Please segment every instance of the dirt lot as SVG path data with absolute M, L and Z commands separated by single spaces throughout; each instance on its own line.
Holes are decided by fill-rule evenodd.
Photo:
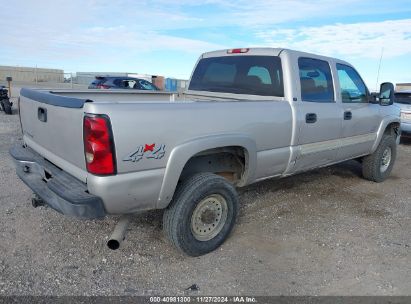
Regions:
M 83 221 L 67 218 L 49 209 L 30 207 L 31 191 L 16 177 L 7 149 L 20 138 L 18 115 L 6 116 L 0 111 L 0 295 L 122 295 L 181 294 L 232 295 L 236 294 L 261 295 L 411 295 L 411 144 L 399 146 L 398 159 L 391 178 L 382 184 L 377 184 L 360 179 L 360 165 L 354 161 L 281 180 L 271 180 L 241 189 L 241 211 L 237 225 L 228 241 L 218 250 L 203 257 L 192 258 L 181 255 L 173 249 L 163 235 L 161 228 L 162 212 L 158 211 L 135 217 L 126 241 L 120 251 L 111 251 L 104 245 L 116 221 L 112 218 L 102 221 Z M 186 291 L 193 283 L 199 287 L 199 291 Z

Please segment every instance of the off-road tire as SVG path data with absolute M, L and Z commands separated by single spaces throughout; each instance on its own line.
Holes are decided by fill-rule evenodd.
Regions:
M 362 167 L 362 173 L 364 178 L 371 181 L 378 182 L 382 182 L 387 179 L 391 172 L 395 162 L 397 150 L 396 137 L 393 135 L 385 134 L 382 138 L 380 143 L 375 152 L 363 158 Z M 384 152 L 387 148 L 391 148 L 391 157 L 390 162 L 388 168 L 384 171 L 381 170 L 381 164 L 382 166 Z
M 10 101 L 6 100 L 2 100 L 1 103 L 2 108 L 5 113 L 11 115 L 12 113 L 12 103 L 11 105 Z
M 167 236 L 175 247 L 184 253 L 190 256 L 199 256 L 211 252 L 220 246 L 226 239 L 234 226 L 238 210 L 238 196 L 234 186 L 223 177 L 210 173 L 198 173 L 181 182 L 178 186 L 172 201 L 164 213 L 163 218 L 163 228 Z M 225 222 L 221 224 L 221 230 L 214 237 L 209 240 L 201 241 L 194 236 L 192 228 L 193 214 L 200 202 L 214 195 L 218 195 L 224 198 L 227 208 L 226 217 Z

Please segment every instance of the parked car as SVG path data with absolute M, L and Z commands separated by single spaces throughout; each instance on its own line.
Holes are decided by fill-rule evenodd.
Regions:
M 95 80 L 89 85 L 88 89 L 129 89 L 146 90 L 157 91 L 159 90 L 155 85 L 148 81 L 143 79 L 127 77 L 103 77 L 97 76 Z
M 395 105 L 396 105 L 400 108 L 401 114 L 401 135 L 405 137 L 411 137 L 411 90 L 409 91 L 400 91 L 395 93 Z
M 20 113 L 24 144 L 13 147 L 10 152 L 15 161 L 17 174 L 37 195 L 32 202 L 34 206 L 45 204 L 66 215 L 87 218 L 103 217 L 107 215 L 124 215 L 154 209 L 164 209 L 163 228 L 167 236 L 178 249 L 191 256 L 198 256 L 209 252 L 221 245 L 228 236 L 236 220 L 239 204 L 236 189 L 269 178 L 279 178 L 353 159 L 361 160 L 363 178 L 376 182 L 383 182 L 389 175 L 395 162 L 400 125 L 400 110 L 392 104 L 395 89 L 391 83 L 382 83 L 378 103 L 371 96 L 365 84 L 353 66 L 343 60 L 285 49 L 249 48 L 216 51 L 203 54 L 196 65 L 187 92 L 175 99 L 171 93 L 162 92 L 147 94 L 140 91 L 119 92 L 111 91 L 58 91 L 21 89 Z M 108 243 L 109 248 L 116 249 L 124 238 L 127 226 L 127 217 L 122 217 Z

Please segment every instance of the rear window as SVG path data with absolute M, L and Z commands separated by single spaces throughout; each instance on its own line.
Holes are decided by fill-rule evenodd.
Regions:
M 239 94 L 245 94 L 267 96 L 274 96 L 283 97 L 284 95 L 282 70 L 281 65 L 281 59 L 276 56 L 227 56 L 223 57 L 205 58 L 200 60 L 194 72 L 190 83 L 189 90 L 200 91 L 206 91 Z
M 395 101 L 396 103 L 407 104 L 411 104 L 411 93 L 395 93 Z

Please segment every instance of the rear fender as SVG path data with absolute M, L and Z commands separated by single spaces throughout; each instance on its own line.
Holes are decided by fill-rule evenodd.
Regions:
M 166 168 L 166 169 L 157 204 L 157 208 L 160 209 L 167 207 L 173 196 L 178 182 L 184 167 L 191 157 L 203 151 L 211 149 L 232 146 L 238 146 L 244 148 L 246 152 L 246 166 L 244 175 L 239 185 L 242 186 L 250 183 L 254 178 L 256 165 L 257 151 L 255 142 L 250 138 L 244 135 L 234 134 L 226 134 L 228 135 L 208 136 L 188 141 L 176 147 L 171 151 Z

